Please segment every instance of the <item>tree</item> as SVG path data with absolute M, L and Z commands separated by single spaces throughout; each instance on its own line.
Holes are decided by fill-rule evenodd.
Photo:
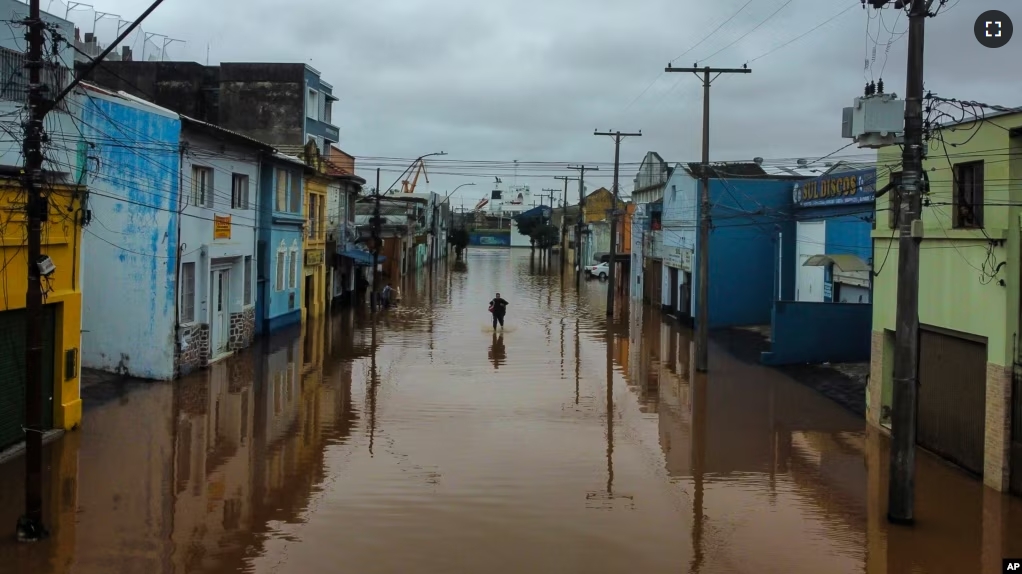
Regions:
M 448 237 L 448 243 L 454 247 L 456 254 L 456 259 L 459 260 L 462 258 L 462 254 L 464 250 L 468 245 L 470 241 L 470 233 L 463 227 L 452 229 Z
M 536 244 L 534 233 L 543 223 L 542 219 L 536 216 L 520 217 L 521 216 L 514 218 L 517 225 L 518 232 L 522 235 L 529 237 L 533 255 L 535 250 Z
M 559 243 L 559 229 L 554 225 L 547 223 L 542 223 L 534 228 L 530 237 L 534 245 L 545 251 L 550 249 Z

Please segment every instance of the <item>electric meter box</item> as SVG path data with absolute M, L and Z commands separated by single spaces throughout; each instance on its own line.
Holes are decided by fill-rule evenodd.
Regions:
M 894 94 L 878 94 L 870 96 L 855 98 L 854 107 L 843 108 L 842 136 L 854 140 L 860 148 L 878 148 L 903 143 L 905 103 Z

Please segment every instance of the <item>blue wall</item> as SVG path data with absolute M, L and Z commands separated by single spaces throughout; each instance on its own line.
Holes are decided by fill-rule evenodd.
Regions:
M 782 230 L 786 237 L 794 237 L 794 227 L 790 220 L 792 180 L 710 180 L 713 228 L 710 239 L 710 328 L 749 325 L 764 325 L 770 323 L 772 304 L 776 293 L 777 233 Z M 694 284 L 698 285 L 698 257 L 695 258 L 693 278 Z M 790 292 L 793 288 L 793 280 L 785 279 L 784 290 Z M 693 310 L 698 307 L 698 291 L 693 292 Z M 794 251 L 793 247 L 785 255 L 786 261 L 791 261 Z
M 774 304 L 772 324 L 772 351 L 763 353 L 760 360 L 765 364 L 774 365 L 833 362 L 860 362 L 869 360 L 871 351 L 872 305 L 830 303 L 780 301 Z
M 511 244 L 511 239 L 510 232 L 499 233 L 495 232 L 470 232 L 470 246 L 477 246 L 500 247 L 509 247 Z
M 304 280 L 303 261 L 304 248 L 301 226 L 304 222 L 303 214 L 276 212 L 276 169 L 281 168 L 301 173 L 302 167 L 284 162 L 264 161 L 262 168 L 260 189 L 259 240 L 258 258 L 259 278 L 257 289 L 257 334 L 264 334 L 301 321 L 301 291 Z M 298 258 L 296 285 L 294 289 L 286 288 L 282 291 L 275 291 L 277 253 L 282 241 L 287 249 L 287 257 L 292 257 L 291 246 L 297 243 L 297 251 L 292 254 Z M 285 261 L 285 288 L 289 275 L 289 262 Z M 294 294 L 294 306 L 290 309 L 290 297 Z M 296 193 L 304 192 L 301 188 Z

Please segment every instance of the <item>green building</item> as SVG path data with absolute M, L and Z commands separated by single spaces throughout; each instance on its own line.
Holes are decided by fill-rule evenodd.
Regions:
M 945 125 L 933 132 L 923 165 L 929 182 L 922 209 L 924 237 L 921 243 L 919 304 L 920 336 L 920 389 L 917 433 L 919 445 L 982 477 L 985 484 L 997 490 L 1022 493 L 1022 386 L 1018 383 L 1022 346 L 1020 338 L 1020 281 L 1022 277 L 1020 237 L 1022 222 L 1022 113 L 990 113 L 983 121 Z M 874 243 L 874 303 L 871 374 L 867 395 L 867 418 L 871 424 L 890 429 L 898 269 L 898 193 L 897 188 L 877 198 Z M 881 149 L 878 156 L 878 189 L 900 177 L 901 149 L 894 146 Z

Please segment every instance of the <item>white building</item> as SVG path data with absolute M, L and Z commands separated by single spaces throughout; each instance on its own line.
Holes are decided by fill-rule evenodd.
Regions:
M 257 206 L 260 154 L 274 151 L 269 146 L 215 126 L 188 118 L 134 97 L 83 84 L 82 134 L 89 143 L 88 202 L 91 218 L 82 242 L 83 339 L 82 366 L 163 381 L 206 365 L 248 345 L 254 334 Z
M 503 188 L 503 182 L 498 178 L 491 193 L 490 200 L 486 205 L 487 213 L 492 216 L 512 217 L 534 207 L 532 195 L 528 186 L 510 186 L 506 189 Z

